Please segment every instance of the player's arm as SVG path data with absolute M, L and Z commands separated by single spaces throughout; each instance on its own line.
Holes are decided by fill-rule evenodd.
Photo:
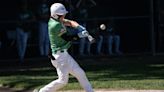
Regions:
M 86 32 L 87 31 L 86 28 L 80 25 L 79 26 L 79 22 L 78 24 L 77 22 L 72 20 L 64 19 L 63 23 L 64 23 L 65 26 L 69 26 L 74 28 L 78 30 L 77 31 L 76 33 L 80 33 L 84 31 Z
M 75 28 L 76 28 L 80 25 L 75 21 L 66 19 L 65 18 L 63 22 L 65 26 L 69 26 Z
M 82 38 L 87 37 L 90 42 L 93 43 L 94 41 L 94 39 L 89 33 L 86 29 L 86 28 L 80 25 L 75 21 L 64 19 L 64 25 L 66 26 L 70 26 L 77 29 L 77 32 L 75 33 L 77 33 L 79 38 Z

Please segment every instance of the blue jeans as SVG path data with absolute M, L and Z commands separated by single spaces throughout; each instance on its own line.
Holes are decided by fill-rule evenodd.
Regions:
M 49 23 L 45 22 L 40 21 L 39 24 L 39 45 L 40 55 L 45 56 L 49 55 L 48 54 L 49 48 L 49 42 L 48 29 L 48 24 Z
M 20 28 L 16 28 L 17 34 L 17 43 L 18 55 L 21 61 L 23 60 L 25 55 L 27 44 L 28 39 L 29 35 L 29 32 L 22 31 L 24 30 Z
M 113 46 L 115 46 L 114 50 L 118 55 L 120 52 L 120 36 L 118 35 L 110 35 L 108 38 L 108 52 L 109 54 L 113 54 Z
M 86 41 L 86 38 L 82 38 L 80 39 L 79 48 L 79 54 L 82 55 L 84 54 L 85 45 Z

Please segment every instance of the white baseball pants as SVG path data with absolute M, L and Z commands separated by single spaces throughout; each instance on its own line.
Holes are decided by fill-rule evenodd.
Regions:
M 59 89 L 66 85 L 68 83 L 69 75 L 70 74 L 76 77 L 80 84 L 86 92 L 94 92 L 91 86 L 91 85 L 88 80 L 85 74 L 85 73 L 80 67 L 75 60 L 71 57 L 67 51 L 66 49 L 64 52 L 59 52 L 59 50 L 56 54 L 52 55 L 54 56 L 56 60 L 51 60 L 53 66 L 56 68 L 58 76 L 58 79 L 53 81 L 47 85 L 42 88 L 41 88 L 39 92 L 55 92 Z

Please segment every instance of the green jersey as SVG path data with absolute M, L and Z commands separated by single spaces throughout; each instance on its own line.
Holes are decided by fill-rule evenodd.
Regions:
M 64 25 L 60 22 L 51 18 L 50 19 L 48 23 L 49 35 L 49 36 L 52 52 L 54 54 L 58 51 L 60 50 L 69 49 L 70 45 L 71 47 L 71 42 L 69 41 L 64 40 L 61 36 L 62 36 L 62 35 L 67 33 L 67 31 Z

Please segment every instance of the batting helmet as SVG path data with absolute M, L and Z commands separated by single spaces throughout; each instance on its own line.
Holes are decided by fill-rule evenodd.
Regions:
M 50 10 L 51 16 L 55 17 L 56 19 L 57 15 L 64 15 L 68 13 L 68 12 L 63 4 L 59 3 L 55 3 L 51 5 Z

